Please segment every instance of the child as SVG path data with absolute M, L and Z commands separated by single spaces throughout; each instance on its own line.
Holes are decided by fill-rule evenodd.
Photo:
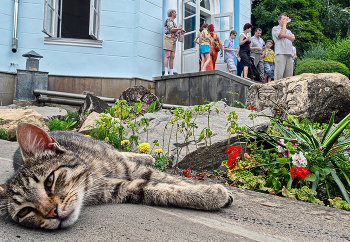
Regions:
M 210 58 L 210 49 L 209 44 L 210 42 L 208 30 L 208 24 L 204 23 L 206 24 L 203 24 L 202 28 L 200 28 L 200 32 L 198 32 L 196 37 L 194 41 L 196 43 L 200 46 L 199 50 L 202 61 L 201 64 L 201 71 L 205 71 L 207 66 L 211 59 Z M 196 40 L 200 39 L 199 40 L 199 41 Z
M 265 76 L 263 82 L 264 80 L 264 83 L 270 82 L 274 77 L 274 68 L 275 56 L 274 52 L 271 48 L 273 44 L 273 41 L 269 39 L 269 40 L 266 41 L 265 49 L 262 53 L 261 58 L 263 58 L 264 63 L 264 67 L 266 75 Z

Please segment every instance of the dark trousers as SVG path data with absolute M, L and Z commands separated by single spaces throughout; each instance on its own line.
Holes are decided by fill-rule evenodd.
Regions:
M 237 61 L 237 66 L 236 64 L 237 70 L 237 76 L 241 76 L 243 69 L 242 61 L 238 62 L 238 59 Z

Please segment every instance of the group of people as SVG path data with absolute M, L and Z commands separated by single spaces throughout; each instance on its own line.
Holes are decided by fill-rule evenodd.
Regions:
M 253 25 L 249 23 L 245 24 L 242 32 L 239 37 L 239 43 L 235 48 L 234 41 L 237 35 L 236 31 L 232 30 L 228 39 L 226 39 L 223 46 L 218 35 L 214 33 L 214 25 L 210 24 L 204 23 L 197 34 L 194 42 L 199 45 L 199 53 L 201 58 L 200 71 L 206 71 L 215 70 L 215 64 L 219 53 L 221 50 L 221 57 L 224 57 L 224 61 L 227 65 L 226 71 L 233 74 L 237 71 L 237 75 L 241 76 L 243 70 L 243 78 L 248 78 L 249 69 L 254 65 L 258 72 L 261 80 L 265 83 L 269 82 L 273 79 L 276 80 L 292 76 L 294 68 L 294 61 L 297 57 L 295 47 L 291 44 L 295 39 L 294 33 L 287 29 L 287 25 L 290 21 L 289 17 L 282 13 L 278 18 L 278 25 L 272 28 L 272 34 L 273 40 L 269 38 L 266 42 L 261 38 L 262 30 L 256 27 L 253 38 L 249 35 L 252 30 Z M 177 27 L 174 21 L 176 17 L 176 10 L 171 9 L 167 12 L 169 18 L 164 22 L 165 33 L 163 40 L 163 48 L 165 51 L 164 65 L 166 69 L 164 75 L 173 75 L 173 63 L 175 55 L 176 41 L 180 33 L 185 33 L 181 26 Z M 275 52 L 271 48 L 275 42 Z M 237 60 L 237 68 L 235 64 L 235 57 Z M 254 63 L 250 58 L 254 57 Z M 168 63 L 170 70 L 168 73 Z

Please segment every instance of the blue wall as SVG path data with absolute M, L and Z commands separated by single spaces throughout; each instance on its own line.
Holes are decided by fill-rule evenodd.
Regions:
M 86 76 L 115 77 L 136 77 L 150 79 L 155 76 L 160 76 L 162 72 L 162 65 L 163 59 L 162 52 L 163 21 L 166 17 L 166 10 L 171 7 L 177 9 L 178 4 L 183 4 L 180 0 L 101 0 L 100 31 L 99 39 L 103 41 L 102 48 L 82 47 L 62 45 L 48 45 L 43 43 L 46 36 L 42 31 L 43 23 L 44 0 L 19 0 L 18 36 L 18 53 L 12 53 L 11 49 L 12 41 L 14 0 L 1 0 L 0 15 L 0 51 L 1 55 L 0 62 L 0 71 L 16 71 L 17 67 L 24 70 L 26 59 L 21 55 L 32 50 L 45 57 L 40 62 L 40 70 L 55 75 Z M 234 4 L 234 28 L 238 33 L 242 32 L 243 25 L 250 21 L 250 0 L 232 0 Z
M 43 24 L 43 18 L 44 0 L 19 0 L 18 36 L 18 49 L 16 54 L 11 52 L 14 4 L 13 0 L 1 0 L 0 17 L 0 52 L 2 56 L 0 60 L 0 71 L 16 71 L 11 62 L 19 69 L 25 69 L 25 58 L 21 55 L 32 50 L 45 57 L 40 62 L 40 71 L 47 71 L 51 74 L 60 75 L 113 77 L 138 77 L 148 79 L 161 74 L 162 62 L 162 0 L 101 0 L 100 35 L 99 39 L 103 41 L 102 48 L 83 47 L 59 45 L 44 45 L 44 39 L 46 35 L 42 32 Z

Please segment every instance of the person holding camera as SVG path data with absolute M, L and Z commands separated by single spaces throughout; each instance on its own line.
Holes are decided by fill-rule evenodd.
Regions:
M 273 27 L 272 32 L 273 39 L 275 43 L 275 67 L 274 80 L 276 81 L 280 79 L 288 77 L 293 76 L 293 47 L 292 43 L 295 39 L 294 35 L 291 31 L 287 29 L 287 24 L 291 21 L 286 14 L 281 14 L 278 18 L 278 26 Z

